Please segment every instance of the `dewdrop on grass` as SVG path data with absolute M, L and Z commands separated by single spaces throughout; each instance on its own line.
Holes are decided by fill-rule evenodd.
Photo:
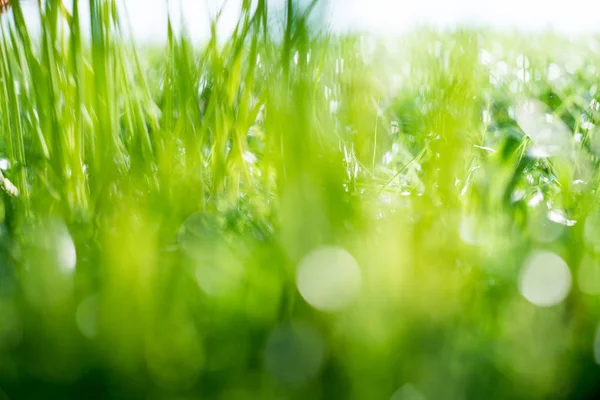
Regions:
M 547 106 L 538 100 L 530 99 L 518 105 L 515 112 L 515 118 L 519 126 L 528 137 L 532 140 L 532 144 L 528 147 L 528 153 L 531 157 L 542 158 L 560 155 L 567 155 L 572 146 L 572 135 L 569 129 L 560 118 L 549 113 Z

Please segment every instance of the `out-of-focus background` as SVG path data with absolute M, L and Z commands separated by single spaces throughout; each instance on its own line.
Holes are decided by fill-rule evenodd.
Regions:
M 589 0 L 555 1 L 531 0 L 455 0 L 451 1 L 433 0 L 412 1 L 394 0 L 324 0 L 318 10 L 318 18 L 326 21 L 332 30 L 339 33 L 348 31 L 365 32 L 385 36 L 405 33 L 416 26 L 425 25 L 446 28 L 458 25 L 467 25 L 510 30 L 539 31 L 551 29 L 561 34 L 574 35 L 598 31 L 597 12 L 600 6 Z M 168 2 L 161 0 L 128 0 L 125 4 L 131 16 L 131 28 L 137 38 L 144 41 L 161 41 L 165 39 L 167 10 L 171 11 L 175 24 L 182 18 L 187 22 L 187 28 L 191 36 L 198 39 L 208 39 L 210 32 L 210 18 L 222 11 L 221 32 L 231 32 L 239 15 L 241 0 L 172 0 Z M 28 18 L 35 19 L 37 14 L 35 2 L 24 5 Z M 285 5 L 285 0 L 270 1 L 272 9 L 281 12 Z
M 139 0 L 12 1 L 0 18 L 0 399 L 195 399 L 588 400 L 600 398 L 600 44 L 594 7 L 579 1 L 438 2 L 265 0 L 216 2 Z

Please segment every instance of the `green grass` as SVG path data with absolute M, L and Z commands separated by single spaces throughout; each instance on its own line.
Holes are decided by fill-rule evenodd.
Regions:
M 600 320 L 600 211 L 598 207 L 600 111 L 600 43 L 596 37 L 568 40 L 553 34 L 514 34 L 468 29 L 440 32 L 423 28 L 395 40 L 330 33 L 311 18 L 311 7 L 301 8 L 290 0 L 281 21 L 273 16 L 266 0 L 244 3 L 232 37 L 217 37 L 215 20 L 209 42 L 199 44 L 170 26 L 165 46 L 136 46 L 126 34 L 128 24 L 113 0 L 89 0 L 91 32 L 83 32 L 78 10 L 83 3 L 75 0 L 72 15 L 64 12 L 57 1 L 47 1 L 41 9 L 41 35 L 32 37 L 18 2 L 0 22 L 0 153 L 11 165 L 5 171 L 0 238 L 0 388 L 9 398 L 246 399 L 594 399 L 600 367 L 600 340 L 595 330 Z M 526 264 L 542 250 L 559 255 L 569 268 L 573 283 L 565 299 L 544 308 L 521 287 Z M 315 258 L 324 247 L 333 255 L 321 265 Z M 550 259 L 541 271 L 550 271 L 557 259 Z M 299 277 L 307 272 L 307 286 Z

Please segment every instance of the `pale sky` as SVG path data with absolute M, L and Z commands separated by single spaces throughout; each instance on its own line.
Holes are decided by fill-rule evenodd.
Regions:
M 333 31 L 359 30 L 384 35 L 397 34 L 416 24 L 425 24 L 443 27 L 452 26 L 458 23 L 490 26 L 509 29 L 516 28 L 523 30 L 540 30 L 551 26 L 556 31 L 569 34 L 600 32 L 598 17 L 600 9 L 600 2 L 587 0 L 399 0 L 328 0 L 327 12 L 322 16 L 331 23 Z M 128 10 L 133 31 L 138 40 L 148 41 L 163 40 L 166 36 L 167 0 L 121 0 Z M 194 38 L 206 38 L 209 28 L 208 20 L 223 5 L 223 0 L 170 0 L 171 13 L 178 19 L 183 14 L 190 33 Z M 222 34 L 232 29 L 241 0 L 227 0 L 220 27 Z M 33 21 L 35 12 L 33 2 L 30 2 L 27 14 Z M 285 0 L 269 0 L 275 9 Z

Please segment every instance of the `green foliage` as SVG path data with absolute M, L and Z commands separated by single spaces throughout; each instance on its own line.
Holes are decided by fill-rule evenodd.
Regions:
M 2 178 L 2 228 L 0 232 L 0 388 L 11 398 L 38 398 L 249 399 L 302 398 L 395 399 L 569 399 L 594 397 L 600 354 L 600 336 L 595 332 L 600 312 L 596 296 L 600 293 L 600 211 L 597 206 L 600 106 L 600 43 L 594 38 L 570 42 L 552 35 L 505 34 L 466 29 L 443 33 L 422 29 L 395 41 L 330 33 L 311 18 L 316 2 L 301 6 L 289 0 L 282 21 L 274 21 L 266 0 L 243 1 L 237 26 L 229 38 L 217 38 L 217 18 L 209 42 L 199 45 L 170 24 L 164 47 L 140 48 L 125 34 L 127 25 L 114 0 L 89 0 L 90 33 L 82 31 L 82 2 L 75 0 L 70 14 L 58 0 L 48 0 L 40 7 L 41 34 L 33 38 L 18 1 L 0 23 L 0 151 L 8 165 Z M 542 249 L 563 258 L 573 278 L 565 299 L 545 308 L 523 288 L 523 271 Z M 299 275 L 316 254 L 330 254 L 314 284 L 302 287 Z M 359 278 L 342 275 L 357 263 Z

